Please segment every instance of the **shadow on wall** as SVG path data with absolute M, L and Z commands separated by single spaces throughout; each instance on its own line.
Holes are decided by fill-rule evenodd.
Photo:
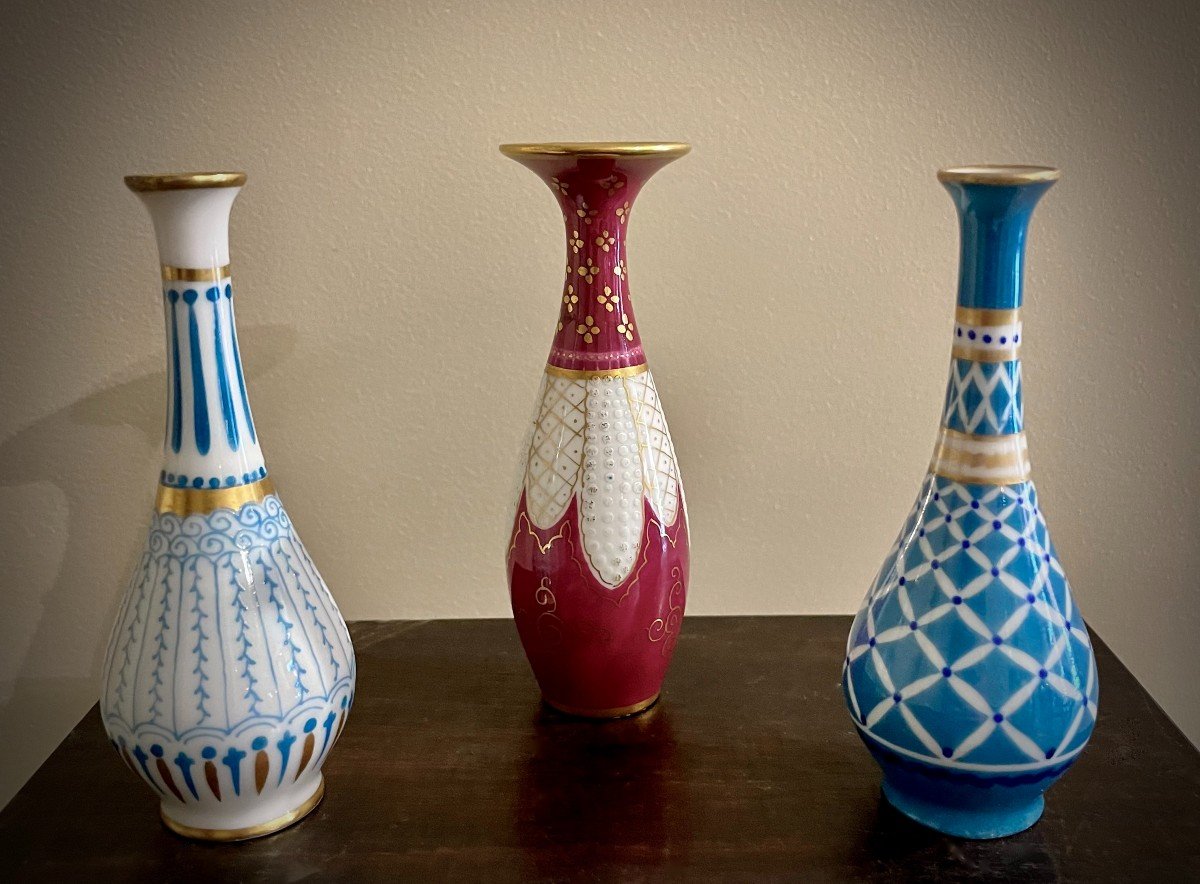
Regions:
M 98 697 L 98 680 L 111 627 L 150 516 L 148 508 L 158 475 L 144 472 L 163 439 L 165 370 L 151 370 L 148 358 L 132 366 L 137 378 L 104 388 L 43 418 L 0 443 L 0 495 L 38 485 L 57 488 L 62 505 L 32 513 L 14 507 L 0 517 L 0 548 L 10 552 L 30 544 L 45 548 L 45 555 L 23 555 L 37 567 L 52 567 L 57 553 L 58 571 L 51 579 L 6 566 L 0 577 L 0 598 L 13 610 L 0 621 L 0 744 L 7 747 L 0 769 L 0 808 L 5 804 Z M 248 383 L 290 360 L 298 335 L 291 326 L 264 325 L 241 332 L 243 347 L 252 355 L 247 365 Z

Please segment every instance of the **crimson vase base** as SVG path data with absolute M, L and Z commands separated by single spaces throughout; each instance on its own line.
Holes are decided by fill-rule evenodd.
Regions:
M 657 703 L 660 698 L 660 693 L 656 693 L 645 700 L 624 706 L 604 709 L 594 709 L 582 708 L 556 702 L 543 696 L 543 700 L 549 707 L 568 716 L 598 720 L 610 720 L 631 717 L 647 711 Z

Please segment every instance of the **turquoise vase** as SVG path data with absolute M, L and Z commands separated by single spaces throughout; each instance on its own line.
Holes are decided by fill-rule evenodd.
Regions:
M 1091 734 L 1096 717 L 1097 675 L 1089 636 L 1048 533 L 1039 497 L 1031 480 L 1023 419 L 1020 316 L 1025 241 L 1032 209 L 1057 178 L 1057 170 L 1039 167 L 984 166 L 944 170 L 938 176 L 956 202 L 961 228 L 960 278 L 949 381 L 935 454 L 915 504 L 852 624 L 843 671 L 844 695 L 861 739 L 884 770 L 884 795 L 900 812 L 943 833 L 966 838 L 995 838 L 1018 832 L 1034 824 L 1043 812 L 1043 793 L 1075 761 Z

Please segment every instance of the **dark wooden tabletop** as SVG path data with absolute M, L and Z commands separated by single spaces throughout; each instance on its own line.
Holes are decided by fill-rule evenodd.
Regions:
M 880 774 L 853 731 L 838 685 L 848 618 L 842 617 L 688 618 L 661 704 L 641 717 L 601 724 L 564 718 L 542 707 L 510 621 L 361 622 L 351 625 L 360 667 L 357 698 L 348 726 L 326 766 L 328 796 L 308 819 L 276 835 L 238 845 L 195 844 L 171 834 L 158 822 L 156 801 L 111 752 L 94 707 L 0 816 L 0 880 L 294 881 L 303 879 L 614 880 L 1132 880 L 1174 881 L 1200 877 L 1200 756 L 1102 642 L 1096 641 L 1101 680 L 1101 716 L 1091 744 L 1073 769 L 1049 792 L 1044 819 L 1026 833 L 993 842 L 957 842 L 911 823 L 880 800 Z

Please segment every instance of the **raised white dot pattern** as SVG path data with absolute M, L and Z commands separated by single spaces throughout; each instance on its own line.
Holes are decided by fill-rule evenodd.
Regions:
M 602 377 L 587 380 L 586 422 L 581 503 L 581 530 L 585 552 L 593 570 L 602 583 L 614 587 L 623 582 L 632 571 L 638 556 L 643 526 L 643 471 L 634 416 L 622 378 Z

